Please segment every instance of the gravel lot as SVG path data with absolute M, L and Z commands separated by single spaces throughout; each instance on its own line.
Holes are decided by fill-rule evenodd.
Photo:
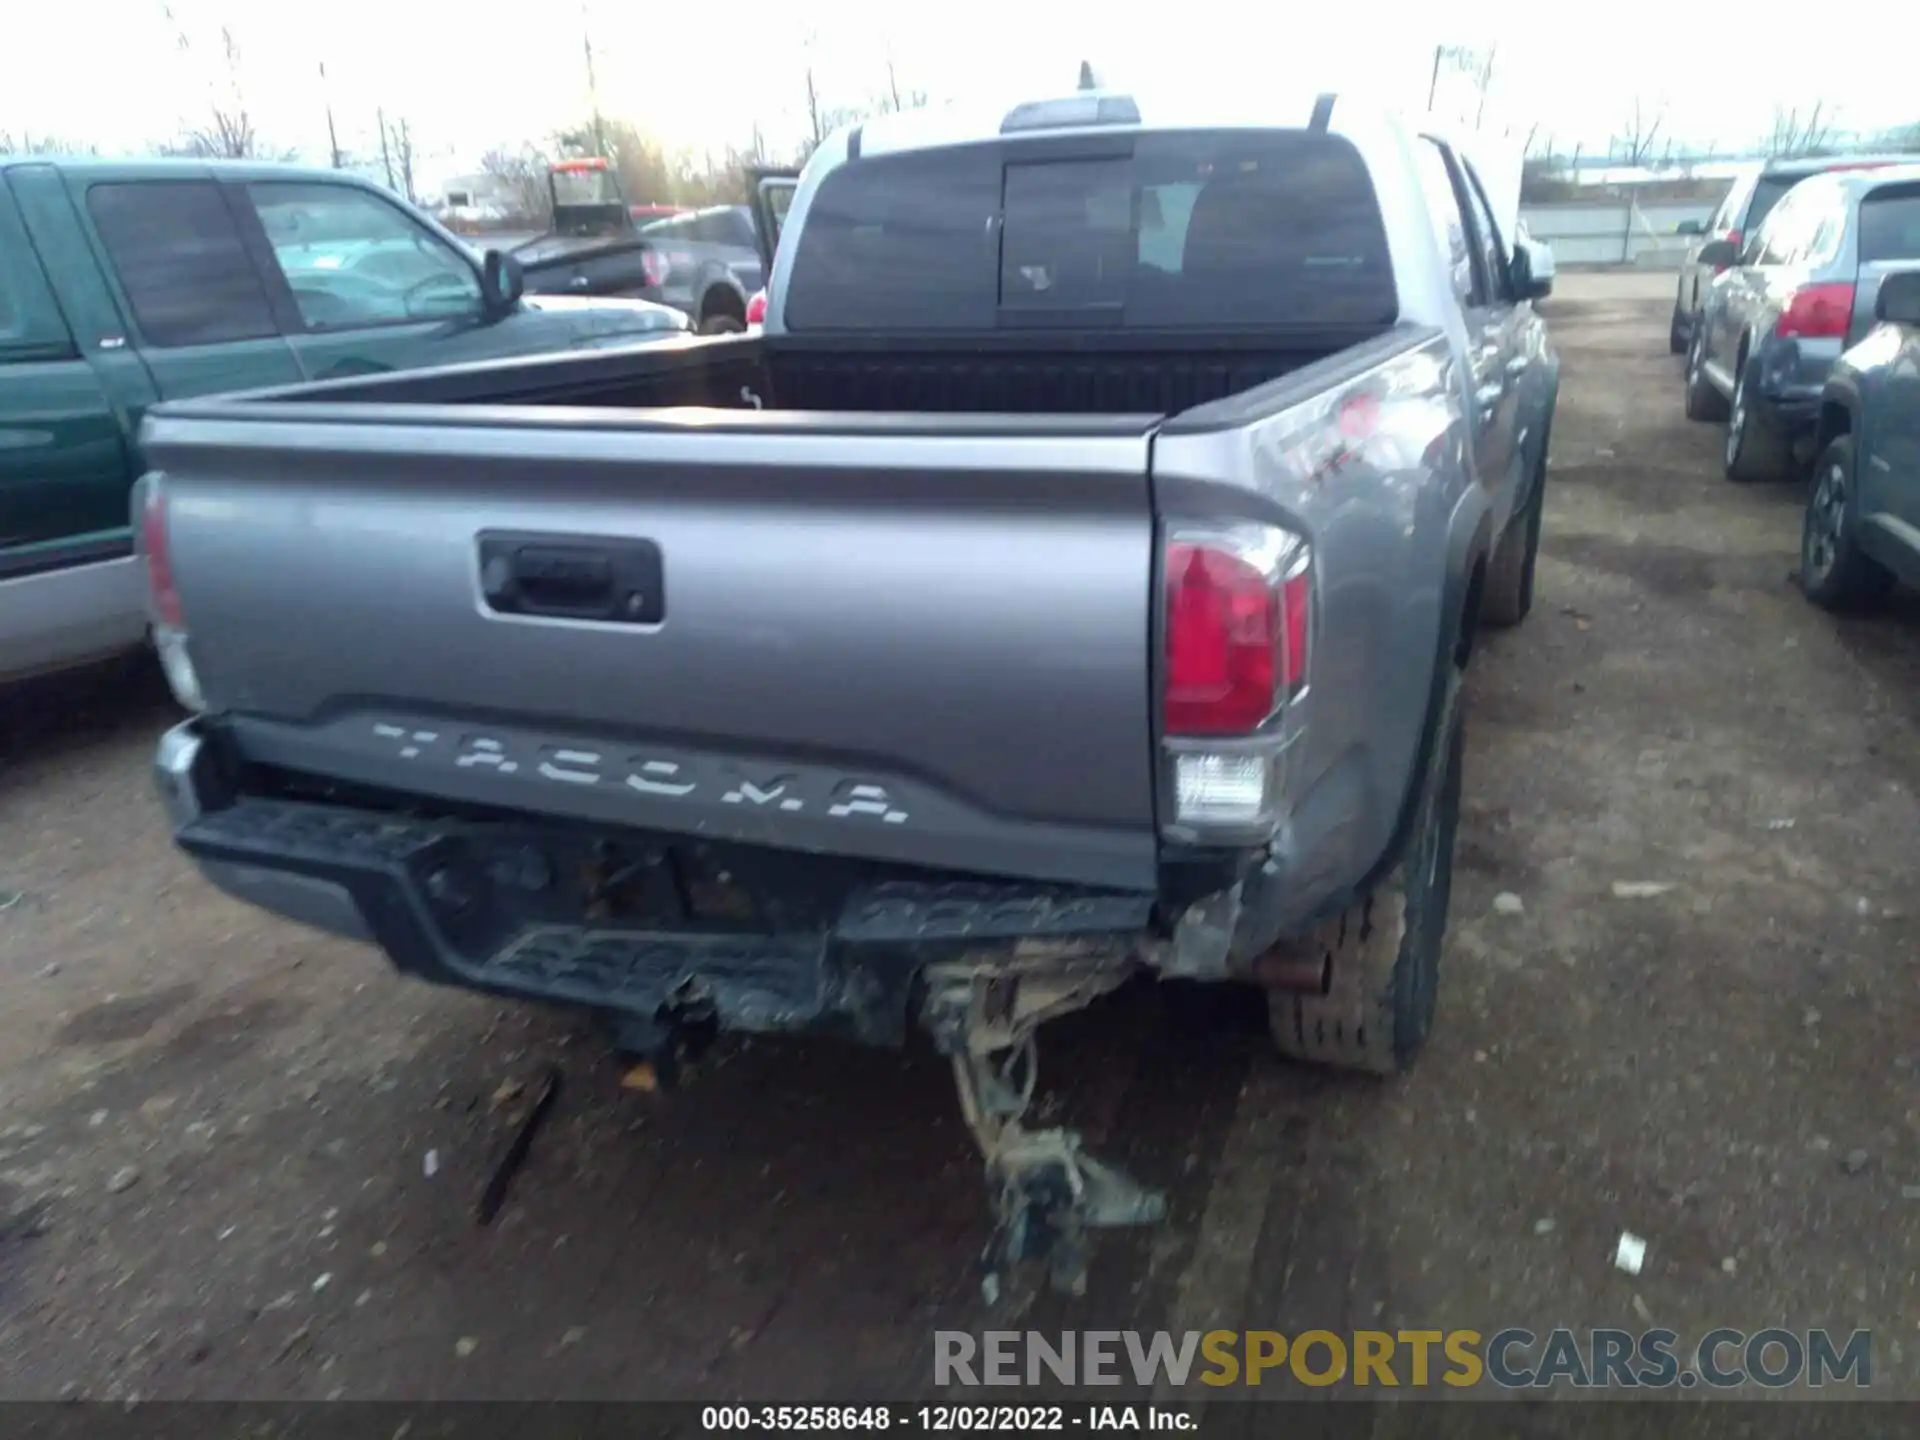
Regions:
M 1912 859 L 1920 850 L 1920 604 L 1841 624 L 1809 608 L 1794 590 L 1800 487 L 1737 488 L 1719 477 L 1716 431 L 1682 421 L 1663 276 L 1567 276 L 1550 308 L 1565 364 L 1535 615 L 1484 646 L 1469 688 L 1467 799 L 1439 1033 L 1413 1077 L 1384 1086 L 1329 1080 L 1272 1059 L 1256 1011 L 1237 997 L 1139 989 L 1058 1027 L 1041 1047 L 1050 1094 L 1104 1152 L 1174 1189 L 1174 1217 L 1157 1231 L 1103 1237 L 1085 1301 L 1037 1300 L 1022 1326 L 1341 1328 L 1666 1325 L 1693 1339 L 1714 1325 L 1871 1327 L 1878 1393 L 1919 1396 L 1920 1028 Z M 151 673 L 137 667 L 29 687 L 0 702 L 0 1394 L 102 1397 L 910 1397 L 931 1389 L 931 1331 L 986 1326 L 970 1268 L 982 1234 L 978 1167 L 938 1061 L 815 1043 L 734 1045 L 673 1095 L 629 1090 L 595 1032 L 573 1020 L 400 982 L 378 955 L 268 920 L 209 890 L 171 850 L 145 775 L 153 738 L 172 713 Z M 475 1225 L 472 1199 L 547 1064 L 566 1072 L 558 1107 L 494 1225 Z M 1622 1229 L 1649 1241 L 1637 1279 L 1610 1263 Z M 1622 899 L 1618 882 L 1672 888 Z

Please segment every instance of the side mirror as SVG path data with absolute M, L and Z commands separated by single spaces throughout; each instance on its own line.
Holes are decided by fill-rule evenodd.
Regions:
M 486 313 L 493 318 L 498 318 L 512 311 L 518 304 L 524 292 L 525 283 L 524 272 L 519 262 L 512 255 L 496 250 L 488 250 L 483 259 L 481 280 Z
M 1526 237 L 1516 241 L 1511 259 L 1510 272 L 1517 297 L 1522 300 L 1544 299 L 1552 293 L 1555 266 L 1551 249 L 1543 243 Z
M 1697 263 L 1711 267 L 1716 270 L 1723 270 L 1736 264 L 1739 258 L 1739 250 L 1730 240 L 1714 240 L 1701 247 L 1696 257 Z
M 1877 321 L 1920 326 L 1920 272 L 1903 272 L 1886 276 L 1882 281 L 1875 302 L 1875 315 Z
M 1696 219 L 1681 220 L 1676 226 L 1674 233 L 1679 236 L 1698 236 L 1707 233 L 1706 223 Z

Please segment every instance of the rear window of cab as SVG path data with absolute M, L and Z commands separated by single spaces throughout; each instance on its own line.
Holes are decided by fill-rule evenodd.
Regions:
M 1379 204 L 1364 160 L 1344 137 L 1310 131 L 1193 131 L 1139 135 L 1115 148 L 1112 136 L 1078 156 L 1066 140 L 995 142 L 860 159 L 833 170 L 813 198 L 799 236 L 784 313 L 791 331 L 987 330 L 1045 325 L 1166 329 L 1377 326 L 1395 321 L 1398 299 Z

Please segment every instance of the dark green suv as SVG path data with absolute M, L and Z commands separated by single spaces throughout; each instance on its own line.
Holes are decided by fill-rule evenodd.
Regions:
M 156 401 L 429 365 L 635 343 L 685 333 L 689 323 L 677 309 L 638 300 L 524 296 L 517 264 L 499 255 L 480 255 L 418 211 L 376 186 L 340 172 L 243 163 L 9 160 L 0 156 L 0 680 L 85 662 L 141 642 L 146 622 L 131 557 L 128 505 L 140 418 Z

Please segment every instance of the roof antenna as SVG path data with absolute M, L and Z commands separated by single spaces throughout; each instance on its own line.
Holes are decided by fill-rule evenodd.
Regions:
M 1089 91 L 1098 89 L 1099 85 L 1089 61 L 1081 60 L 1077 87 L 1078 91 Z

